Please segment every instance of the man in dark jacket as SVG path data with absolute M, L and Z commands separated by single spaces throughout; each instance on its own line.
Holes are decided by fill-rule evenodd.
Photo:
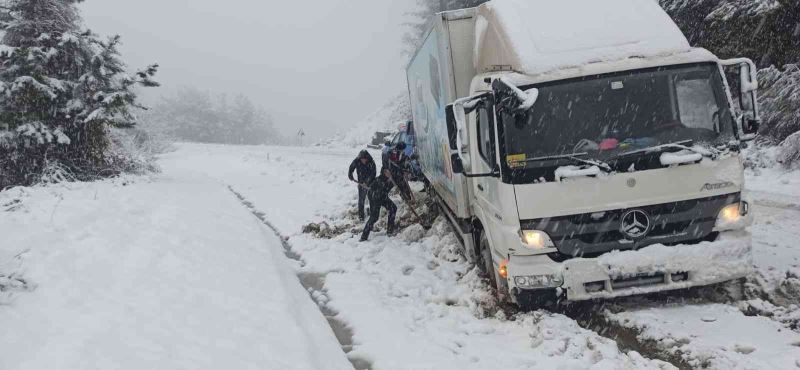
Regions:
M 379 176 L 372 181 L 369 187 L 370 216 L 365 226 L 360 241 L 367 241 L 374 224 L 379 220 L 381 208 L 386 208 L 388 212 L 388 218 L 387 233 L 392 236 L 395 231 L 395 218 L 397 207 L 388 196 L 394 185 L 390 169 L 382 168 Z
M 358 213 L 360 220 L 364 220 L 365 216 L 364 207 L 367 194 L 366 186 L 368 186 L 376 176 L 376 165 L 373 159 L 367 150 L 363 150 L 359 153 L 358 157 L 353 160 L 349 168 L 348 175 L 350 180 L 359 184 L 358 189 Z M 354 170 L 357 174 L 358 181 L 356 181 L 353 176 Z
M 405 201 L 413 201 L 413 195 L 405 174 L 412 172 L 409 165 L 409 157 L 405 154 L 406 144 L 403 142 L 399 142 L 386 156 L 384 166 L 386 166 L 390 169 L 394 182 L 398 187 L 402 196 Z

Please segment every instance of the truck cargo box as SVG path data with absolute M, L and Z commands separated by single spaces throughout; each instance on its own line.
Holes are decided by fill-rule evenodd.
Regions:
M 462 175 L 453 173 L 450 160 L 455 148 L 451 147 L 446 125 L 445 107 L 456 99 L 468 95 L 471 81 L 475 74 L 472 58 L 474 43 L 474 22 L 475 8 L 437 14 L 432 26 L 426 36 L 422 45 L 407 67 L 407 74 L 413 119 L 417 132 L 419 159 L 423 172 L 443 201 L 457 217 L 467 218 L 469 211 L 466 206 L 467 189 L 466 180 Z

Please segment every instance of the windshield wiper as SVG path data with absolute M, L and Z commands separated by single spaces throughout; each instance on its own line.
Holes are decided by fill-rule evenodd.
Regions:
M 692 147 L 680 144 L 665 144 L 666 147 L 675 148 L 690 151 L 694 153 L 700 154 L 701 156 L 710 158 L 715 159 L 718 157 L 719 153 L 716 149 L 706 148 L 702 148 L 694 146 Z
M 662 144 L 645 148 L 630 151 L 621 153 L 617 155 L 612 158 L 614 160 L 621 158 L 644 153 L 662 153 L 665 149 L 674 148 L 689 148 L 685 145 L 691 145 L 693 142 L 693 140 L 682 140 L 684 141 L 673 142 L 675 143 Z
M 588 159 L 580 158 L 580 156 L 585 156 L 589 153 L 584 152 L 582 153 L 576 153 L 557 155 L 538 157 L 527 159 L 520 161 L 515 161 L 518 162 L 527 163 L 544 161 L 549 160 L 553 160 L 568 159 L 578 163 L 595 166 L 604 171 L 609 173 L 612 172 L 612 167 L 608 164 L 604 162 L 594 159 Z

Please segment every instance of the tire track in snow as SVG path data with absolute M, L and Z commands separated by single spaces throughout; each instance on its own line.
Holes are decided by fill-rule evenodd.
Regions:
M 324 287 L 325 283 L 325 275 L 316 273 L 298 273 L 298 277 L 302 286 L 308 291 L 311 298 L 317 305 L 321 312 L 328 322 L 342 349 L 353 366 L 357 370 L 372 370 L 372 364 L 368 361 L 362 358 L 349 355 L 353 348 L 353 333 L 346 323 L 339 319 L 336 312 L 331 309 L 326 305 L 327 299 L 327 293 Z M 280 240 L 287 258 L 299 262 L 301 266 L 306 265 L 299 254 L 293 251 L 286 237 L 282 235 L 279 229 L 266 218 L 266 214 L 258 210 L 253 203 L 246 198 L 229 185 L 228 188 L 240 202 L 247 209 L 276 235 Z
M 615 341 L 622 351 L 635 351 L 648 358 L 660 360 L 671 364 L 681 370 L 686 370 L 694 368 L 683 359 L 679 353 L 671 353 L 666 351 L 657 340 L 643 339 L 641 330 L 619 324 L 605 316 L 607 302 L 580 301 L 571 303 L 566 306 L 551 310 L 552 312 L 562 314 L 574 320 L 583 328 Z
M 724 284 L 641 296 L 619 298 L 601 302 L 576 302 L 564 307 L 560 312 L 577 321 L 584 327 L 616 341 L 621 348 L 635 350 L 648 357 L 668 362 L 681 369 L 707 368 L 718 369 L 732 368 L 765 369 L 775 368 L 776 363 L 781 364 L 780 368 L 793 361 L 791 356 L 796 356 L 800 338 L 796 331 L 788 330 L 772 317 L 749 314 L 740 307 L 742 300 L 730 295 L 731 284 Z M 782 358 L 774 358 L 764 353 L 781 353 Z

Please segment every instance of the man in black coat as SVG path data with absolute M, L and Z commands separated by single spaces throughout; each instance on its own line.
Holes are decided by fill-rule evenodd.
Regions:
M 348 175 L 350 180 L 359 184 L 358 189 L 358 213 L 360 220 L 364 220 L 365 216 L 364 209 L 367 192 L 366 186 L 368 186 L 376 176 L 376 165 L 373 159 L 367 150 L 362 150 L 356 158 L 352 162 L 349 168 Z M 358 180 L 354 179 L 353 172 L 356 171 Z
M 367 241 L 374 224 L 379 220 L 381 208 L 386 208 L 388 212 L 388 218 L 387 233 L 392 236 L 395 231 L 395 217 L 397 208 L 393 201 L 389 198 L 389 194 L 394 185 L 390 169 L 382 168 L 379 176 L 372 181 L 369 187 L 370 216 L 365 226 L 360 241 Z
M 405 153 L 406 145 L 404 142 L 400 142 L 391 150 L 385 156 L 383 165 L 390 169 L 394 182 L 398 186 L 401 195 L 405 201 L 413 201 L 413 197 L 410 186 L 406 178 L 406 173 L 410 173 L 409 158 Z

